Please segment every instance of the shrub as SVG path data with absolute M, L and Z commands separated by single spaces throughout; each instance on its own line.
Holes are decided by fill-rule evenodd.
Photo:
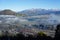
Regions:
M 48 36 L 43 32 L 38 32 L 38 35 L 41 36 Z

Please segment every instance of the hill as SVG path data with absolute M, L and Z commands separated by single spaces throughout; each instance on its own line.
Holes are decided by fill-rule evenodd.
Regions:
M 6 9 L 1 11 L 0 10 L 0 15 L 15 15 L 17 13 L 8 9 Z

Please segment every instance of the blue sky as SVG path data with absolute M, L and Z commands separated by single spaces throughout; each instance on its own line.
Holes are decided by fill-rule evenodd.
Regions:
M 37 8 L 48 9 L 60 9 L 60 0 L 0 0 L 0 10 L 9 9 L 16 11 L 19 11 L 27 9 Z

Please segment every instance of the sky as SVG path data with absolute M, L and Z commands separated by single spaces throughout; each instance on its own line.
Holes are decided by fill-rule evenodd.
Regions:
M 37 8 L 48 9 L 60 9 L 60 0 L 0 0 L 0 10 L 9 9 L 13 10 L 14 11 L 21 11 L 27 9 Z

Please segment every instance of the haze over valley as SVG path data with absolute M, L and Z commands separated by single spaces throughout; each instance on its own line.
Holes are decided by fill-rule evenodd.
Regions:
M 22 32 L 23 34 L 32 34 L 32 35 L 39 32 L 39 31 L 44 31 L 48 36 L 52 36 L 53 37 L 55 32 L 55 29 L 56 29 L 56 25 L 60 23 L 60 10 L 53 10 L 53 9 L 52 10 L 49 9 L 49 10 L 46 10 L 46 9 L 28 9 L 28 10 L 23 10 L 23 11 L 15 12 L 9 9 L 2 10 L 0 11 L 0 34 L 5 33 L 5 31 L 8 31 L 10 34 L 14 34 L 14 35 L 20 32 Z M 48 32 L 52 32 L 52 34 Z M 25 31 L 22 31 L 25 30 Z M 49 23 L 47 24 L 47 23 Z M 27 32 L 29 32 L 27 33 Z M 48 31 L 47 30 L 48 30 Z M 47 32 L 46 31 L 47 31 Z

